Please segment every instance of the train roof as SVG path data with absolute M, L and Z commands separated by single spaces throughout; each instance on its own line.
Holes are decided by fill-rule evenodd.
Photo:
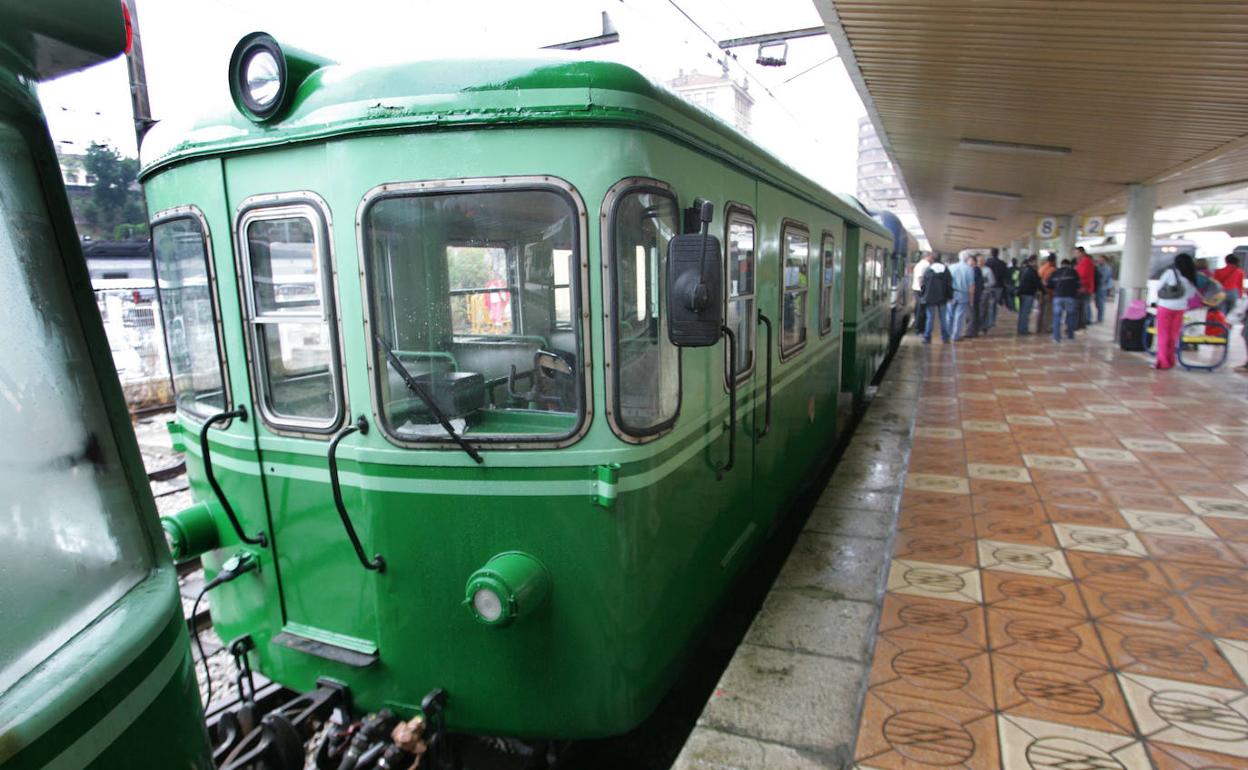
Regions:
M 746 169 L 771 183 L 881 235 L 889 234 L 853 201 L 825 189 L 788 166 L 725 123 L 686 102 L 633 69 L 619 63 L 542 56 L 528 58 L 427 60 L 394 65 L 363 67 L 329 64 L 314 71 L 299 86 L 283 119 L 267 124 L 256 124 L 232 106 L 211 117 L 180 125 L 161 122 L 145 138 L 141 154 L 141 178 L 180 161 L 364 133 L 482 127 L 556 125 L 619 125 L 651 130 Z

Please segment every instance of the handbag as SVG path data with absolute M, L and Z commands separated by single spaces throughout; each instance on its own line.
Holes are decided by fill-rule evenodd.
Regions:
M 1182 299 L 1186 292 L 1177 274 L 1175 274 L 1175 283 L 1163 283 L 1159 286 L 1157 295 L 1159 299 L 1168 300 Z M 1173 273 L 1173 270 L 1168 272 Z

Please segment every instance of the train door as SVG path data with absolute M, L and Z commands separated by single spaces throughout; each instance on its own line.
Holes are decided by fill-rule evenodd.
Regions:
M 284 626 L 274 643 L 351 665 L 369 665 L 377 656 L 373 574 L 361 569 L 337 519 L 325 460 L 330 439 L 349 415 L 343 382 L 327 206 L 311 193 L 285 196 L 261 196 L 244 202 L 236 230 L 245 321 L 254 397 L 254 417 L 264 483 L 272 520 L 273 549 L 281 575 Z
M 765 398 L 766 352 L 759 349 L 761 309 L 758 302 L 758 228 L 752 208 L 744 204 L 733 202 L 726 205 L 724 221 L 725 276 L 727 303 L 725 315 L 726 326 L 733 331 L 735 339 L 735 372 L 731 368 L 725 344 L 724 381 L 735 375 L 738 393 L 737 452 L 737 466 L 746 480 L 739 489 L 749 495 L 756 485 L 756 442 L 763 425 L 764 413 L 756 407 Z M 757 530 L 759 522 L 752 522 L 749 526 Z

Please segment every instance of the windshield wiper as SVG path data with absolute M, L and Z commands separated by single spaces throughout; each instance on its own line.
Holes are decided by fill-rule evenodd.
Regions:
M 410 391 L 418 397 L 427 407 L 435 418 L 451 438 L 457 444 L 478 464 L 483 464 L 483 459 L 474 446 L 457 432 L 423 385 L 413 377 L 387 343 L 379 334 L 374 334 L 376 341 L 383 351 L 390 365 L 395 369 Z

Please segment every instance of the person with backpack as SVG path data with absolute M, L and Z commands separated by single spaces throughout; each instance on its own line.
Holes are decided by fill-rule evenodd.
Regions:
M 1018 280 L 1017 295 L 1019 304 L 1017 330 L 1018 335 L 1026 335 L 1031 333 L 1029 329 L 1030 314 L 1038 294 L 1042 294 L 1043 290 L 1036 265 L 1037 255 L 1032 255 L 1025 260 L 1021 269 Z
M 1155 367 L 1158 371 L 1174 367 L 1185 313 L 1191 300 L 1197 291 L 1198 278 L 1194 260 L 1191 254 L 1181 253 L 1176 257 L 1172 266 L 1163 271 L 1158 289 L 1156 326 L 1157 340 L 1157 357 Z
M 926 315 L 924 333 L 924 344 L 930 344 L 934 327 L 939 321 L 942 341 L 946 343 L 950 342 L 950 320 L 945 311 L 945 305 L 954 297 L 953 284 L 947 267 L 942 263 L 939 254 L 933 254 L 931 263 L 923 275 L 919 295 L 925 308 Z
M 912 267 L 911 290 L 915 298 L 915 332 L 919 335 L 924 334 L 927 315 L 921 295 L 923 277 L 933 261 L 933 252 L 928 252 Z
M 1077 321 L 1077 303 L 1081 290 L 1080 277 L 1072 266 L 1071 260 L 1066 259 L 1061 261 L 1061 266 L 1047 279 L 1047 286 L 1053 292 L 1052 311 L 1052 333 L 1055 344 L 1061 342 L 1061 328 L 1064 316 L 1068 339 L 1074 340 Z

